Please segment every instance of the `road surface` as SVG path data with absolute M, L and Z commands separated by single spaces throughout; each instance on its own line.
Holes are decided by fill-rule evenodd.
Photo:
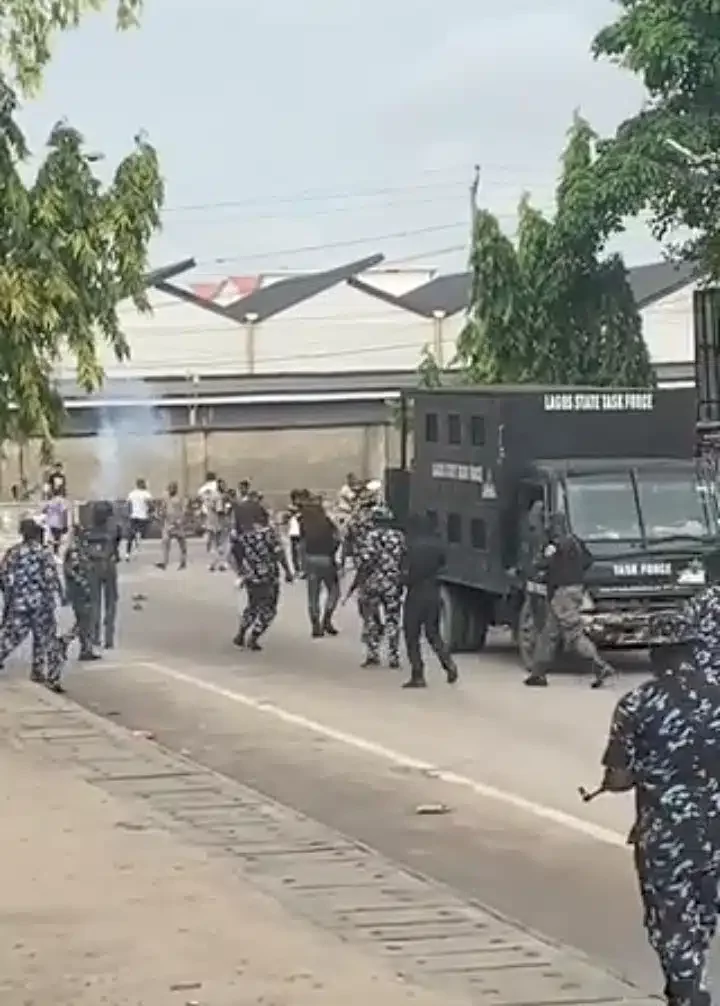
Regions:
M 570 675 L 553 680 L 548 690 L 527 690 L 511 652 L 498 641 L 484 654 L 460 659 L 461 682 L 452 689 L 429 659 L 426 691 L 401 691 L 402 674 L 385 669 L 361 670 L 358 619 L 352 604 L 339 611 L 339 637 L 311 640 L 304 609 L 304 583 L 284 587 L 280 614 L 260 653 L 241 652 L 232 645 L 238 601 L 232 574 L 209 573 L 202 550 L 194 547 L 187 571 L 154 569 L 156 544 L 146 542 L 143 553 L 123 568 L 119 647 L 98 664 L 72 666 L 67 677 L 69 697 L 117 724 L 151 734 L 159 743 L 363 843 L 401 865 L 443 883 L 464 898 L 486 905 L 554 940 L 567 943 L 648 991 L 660 988 L 655 961 L 645 942 L 626 836 L 632 817 L 629 797 L 607 797 L 587 806 L 578 801 L 577 786 L 595 784 L 611 708 L 621 693 L 638 678 L 637 665 L 606 691 L 591 692 L 586 679 Z M 449 813 L 425 816 L 418 807 L 445 804 Z M 147 595 L 139 611 L 132 604 L 134 593 Z M 10 673 L 23 673 L 16 662 Z

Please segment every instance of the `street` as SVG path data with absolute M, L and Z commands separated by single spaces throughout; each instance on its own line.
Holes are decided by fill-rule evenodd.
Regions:
M 576 787 L 595 785 L 610 712 L 619 695 L 637 680 L 642 665 L 634 658 L 617 683 L 600 692 L 590 691 L 587 680 L 571 675 L 554 678 L 548 690 L 525 690 L 521 670 L 502 638 L 481 655 L 460 658 L 460 683 L 451 689 L 429 656 L 427 691 L 401 691 L 402 674 L 385 669 L 362 669 L 357 615 L 352 602 L 338 612 L 338 638 L 310 639 L 302 581 L 283 588 L 280 613 L 259 654 L 238 650 L 232 644 L 238 600 L 232 573 L 209 573 L 201 545 L 193 546 L 187 571 L 154 569 L 158 545 L 146 542 L 140 555 L 121 568 L 120 647 L 96 664 L 70 664 L 66 681 L 69 698 L 119 725 L 151 735 L 160 745 L 252 788 L 364 844 L 406 868 L 445 884 L 464 899 L 487 906 L 550 939 L 569 944 L 649 992 L 659 990 L 655 960 L 646 945 L 625 836 L 632 820 L 630 797 L 607 797 L 583 806 Z M 25 673 L 19 658 L 7 666 L 13 677 Z M 147 597 L 138 611 L 132 595 L 140 593 Z M 417 813 L 424 805 L 447 813 Z

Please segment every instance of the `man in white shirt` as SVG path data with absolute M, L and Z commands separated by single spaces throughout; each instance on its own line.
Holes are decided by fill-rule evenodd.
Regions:
M 127 499 L 129 514 L 129 525 L 127 539 L 126 559 L 128 562 L 133 549 L 139 540 L 145 537 L 152 513 L 152 504 L 153 498 L 144 478 L 138 478 L 135 487 L 129 494 Z

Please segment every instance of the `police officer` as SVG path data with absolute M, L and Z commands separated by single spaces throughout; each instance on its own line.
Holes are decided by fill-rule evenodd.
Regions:
M 112 504 L 106 500 L 94 504 L 91 510 L 91 525 L 84 534 L 87 552 L 89 557 L 91 574 L 92 640 L 95 647 L 100 647 L 103 642 L 106 649 L 113 649 L 115 642 L 115 636 L 118 598 L 118 574 L 119 550 L 121 539 L 121 528 L 114 518 Z
M 546 571 L 547 605 L 545 622 L 538 638 L 531 672 L 524 682 L 529 686 L 547 686 L 547 672 L 556 656 L 561 643 L 564 651 L 591 663 L 595 673 L 590 687 L 599 688 L 614 674 L 612 667 L 601 657 L 595 645 L 586 633 L 582 619 L 583 584 L 586 573 L 592 563 L 592 557 L 582 541 L 570 532 L 565 514 L 554 514 L 550 523 L 550 541 L 544 551 L 541 564 Z
M 454 661 L 440 634 L 440 598 L 438 576 L 446 562 L 446 555 L 441 542 L 434 532 L 429 520 L 419 515 L 413 515 L 408 519 L 406 549 L 403 567 L 404 582 L 407 589 L 403 609 L 403 628 L 406 648 L 411 671 L 410 679 L 404 683 L 403 688 L 425 688 L 426 684 L 421 647 L 421 633 L 425 637 L 446 673 L 448 683 L 453 684 L 458 680 L 458 672 Z
M 696 628 L 696 640 L 694 648 L 695 661 L 708 676 L 713 675 L 720 682 L 720 550 L 705 556 L 704 563 L 709 582 L 708 586 L 687 604 L 685 611 L 687 617 Z
M 395 526 L 392 512 L 385 506 L 376 506 L 371 512 L 371 527 L 362 537 L 355 558 L 357 564 L 356 583 L 362 620 L 362 638 L 366 651 L 363 667 L 377 666 L 380 662 L 380 647 L 384 635 L 387 644 L 389 668 L 400 667 L 399 644 L 403 594 L 403 564 L 405 553 L 405 537 L 403 532 Z
M 240 505 L 236 513 L 238 528 L 232 543 L 232 556 L 239 576 L 247 592 L 247 602 L 241 616 L 237 634 L 233 640 L 236 646 L 258 651 L 262 649 L 259 640 L 267 632 L 277 613 L 280 587 L 279 567 L 283 567 L 287 582 L 292 582 L 293 578 L 284 549 L 277 533 L 270 524 L 268 512 L 258 503 L 249 501 Z
M 63 564 L 63 573 L 65 585 L 65 597 L 72 607 L 75 623 L 71 632 L 64 637 L 63 642 L 66 649 L 73 638 L 79 639 L 80 649 L 79 660 L 84 661 L 93 661 L 99 659 L 99 655 L 93 651 L 93 593 L 92 589 L 93 569 L 92 562 L 88 549 L 84 531 L 78 524 L 72 528 L 72 536 L 65 553 Z
M 626 694 L 615 707 L 603 763 L 605 770 L 603 789 L 612 792 L 635 790 L 636 820 L 628 840 L 633 847 L 649 941 L 658 956 L 665 981 L 665 997 L 672 1006 L 711 1006 L 705 981 L 706 957 L 716 929 L 718 906 L 718 874 L 720 866 L 720 685 L 694 663 L 691 646 L 697 642 L 695 628 L 682 613 L 651 618 L 651 659 L 654 677 Z
M 21 542 L 8 550 L 0 564 L 0 588 L 4 596 L 3 620 L 0 629 L 0 668 L 12 651 L 30 635 L 32 640 L 31 680 L 45 684 L 55 691 L 62 692 L 61 679 L 64 652 L 57 635 L 56 603 L 64 595 L 54 556 L 43 546 L 43 529 L 35 520 L 28 518 L 20 522 Z

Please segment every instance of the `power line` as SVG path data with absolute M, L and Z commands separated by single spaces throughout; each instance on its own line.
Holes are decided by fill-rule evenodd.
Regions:
M 425 324 L 432 325 L 432 319 L 427 319 L 401 307 L 386 305 L 383 310 L 370 311 L 366 313 L 348 312 L 333 314 L 290 315 L 291 308 L 258 323 L 264 329 L 272 325 L 293 324 L 314 324 L 321 322 L 354 325 L 385 323 L 395 328 L 414 327 Z M 228 317 L 226 325 L 205 326 L 198 329 L 183 327 L 182 335 L 189 337 L 226 334 L 233 334 L 242 330 L 241 324 Z M 141 325 L 143 339 L 156 337 L 177 339 L 178 335 L 178 325 L 166 325 L 158 326 L 153 324 L 150 328 Z M 127 315 L 120 315 L 121 322 L 133 317 L 129 311 Z M 187 308 L 187 303 L 178 299 L 178 305 Z M 394 314 L 399 311 L 403 311 L 403 315 Z M 176 305 L 166 305 L 171 308 Z M 130 330 L 131 325 L 125 325 Z
M 229 209 L 258 206 L 357 200 L 391 196 L 406 193 L 429 191 L 452 187 L 466 187 L 467 177 L 451 181 L 447 180 L 435 182 L 389 185 L 380 187 L 315 190 L 300 190 L 294 193 L 281 194 L 237 200 L 217 200 L 195 203 L 172 205 L 162 209 L 165 214 L 195 213 L 211 210 Z M 485 165 L 484 170 L 484 189 L 489 185 L 505 185 L 516 188 L 518 183 L 507 181 L 493 180 L 487 176 L 487 169 L 493 166 Z M 508 174 L 518 170 L 518 166 L 506 165 L 495 165 L 494 167 Z M 540 185 L 533 185 L 532 189 L 543 188 L 554 188 L 555 182 L 549 181 Z M 465 165 L 462 169 L 465 174 L 468 169 Z
M 365 211 L 413 208 L 417 206 L 436 205 L 440 203 L 457 202 L 464 194 L 464 186 L 457 184 L 451 186 L 444 186 L 442 190 L 448 190 L 445 196 L 438 195 L 416 198 L 384 200 L 379 202 L 366 201 L 353 204 L 314 209 L 309 213 L 302 212 L 302 207 L 306 204 L 301 204 L 297 212 L 287 210 L 279 212 L 273 211 L 258 213 L 232 212 L 232 219 L 253 221 L 268 220 L 307 220 Z M 195 224 L 197 217 L 191 221 L 183 218 L 172 217 L 163 226 L 186 226 Z M 206 211 L 209 216 L 214 212 L 222 213 L 221 220 L 227 220 L 227 210 L 223 209 L 223 204 L 207 204 Z
M 293 256 L 300 254 L 313 253 L 372 244 L 376 245 L 383 242 L 408 238 L 433 233 L 440 233 L 460 229 L 468 230 L 467 220 L 453 223 L 366 236 L 359 238 L 277 250 L 241 256 L 224 256 L 198 261 L 198 265 L 224 265 L 247 261 L 265 260 L 282 257 Z

